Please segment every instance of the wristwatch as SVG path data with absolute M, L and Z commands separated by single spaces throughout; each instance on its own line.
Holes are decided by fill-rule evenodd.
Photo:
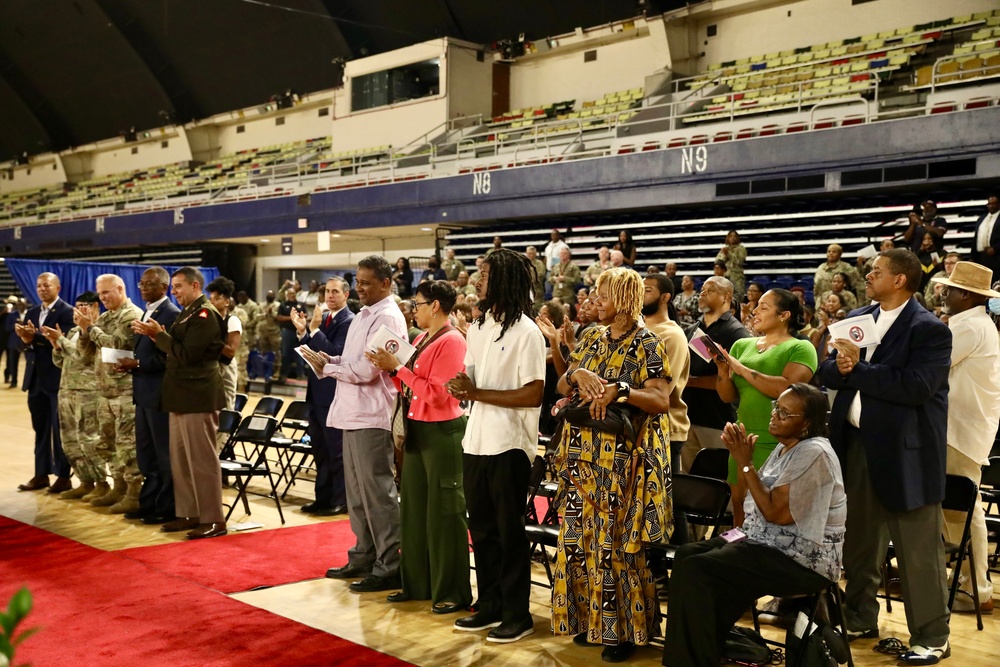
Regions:
M 617 393 L 616 403 L 624 403 L 629 399 L 631 387 L 627 382 L 619 381 L 616 383 Z
M 742 468 L 742 472 L 747 475 L 752 469 L 753 471 L 753 466 L 751 465 L 747 465 Z

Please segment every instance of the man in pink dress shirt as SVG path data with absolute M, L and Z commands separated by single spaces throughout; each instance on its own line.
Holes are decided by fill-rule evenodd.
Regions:
M 393 448 L 390 426 L 395 389 L 390 378 L 364 357 L 372 337 L 383 326 L 407 341 L 406 322 L 391 295 L 392 268 L 384 258 L 372 255 L 359 261 L 355 287 L 363 308 L 354 318 L 348 331 L 342 355 L 330 357 L 322 353 L 307 351 L 304 358 L 323 375 L 337 379 L 337 390 L 327 418 L 327 426 L 343 430 L 343 460 L 349 520 L 357 541 L 349 551 L 347 565 L 328 570 L 326 577 L 340 579 L 362 578 L 348 587 L 354 592 L 369 592 L 400 588 L 399 568 L 400 526 L 399 509 L 393 471 Z

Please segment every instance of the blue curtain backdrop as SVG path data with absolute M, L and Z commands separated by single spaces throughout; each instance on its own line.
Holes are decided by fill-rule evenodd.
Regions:
M 38 300 L 35 288 L 38 274 L 50 272 L 60 277 L 61 286 L 60 297 L 71 306 L 79 295 L 87 291 L 94 291 L 96 278 L 103 274 L 112 274 L 120 276 L 124 281 L 127 293 L 132 302 L 141 308 L 145 306 L 137 286 L 144 271 L 154 265 L 142 265 L 46 260 L 36 260 L 7 258 L 5 262 L 17 285 L 29 304 L 37 305 Z M 205 277 L 206 283 L 220 276 L 217 267 L 198 267 Z M 178 267 L 164 266 L 168 273 L 173 273 Z

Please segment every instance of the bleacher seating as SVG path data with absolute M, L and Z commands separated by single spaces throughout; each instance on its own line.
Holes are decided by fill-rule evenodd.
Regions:
M 749 204 L 737 210 L 699 209 L 671 211 L 667 220 L 663 213 L 583 218 L 567 221 L 572 228 L 566 239 L 573 253 L 574 261 L 585 270 L 596 258 L 596 248 L 602 245 L 612 247 L 622 229 L 631 230 L 639 249 L 636 268 L 642 272 L 651 264 L 662 268 L 666 261 L 677 262 L 680 272 L 698 279 L 712 275 L 712 264 L 728 230 L 732 228 L 739 230 L 748 254 L 745 272 L 748 280 L 772 281 L 767 275 L 786 282 L 800 281 L 810 286 L 814 270 L 824 259 L 827 246 L 835 242 L 843 245 L 848 261 L 853 261 L 855 252 L 865 245 L 905 231 L 907 214 L 913 207 L 901 197 L 895 200 L 880 198 L 845 209 L 843 204 L 819 203 L 757 206 Z M 535 245 L 540 253 L 548 241 L 548 226 L 529 222 L 520 224 L 487 227 L 451 232 L 447 240 L 459 259 L 468 264 L 491 247 L 493 235 L 501 235 L 505 246 L 522 252 L 527 245 Z M 939 202 L 939 211 L 950 222 L 945 247 L 968 253 L 974 223 L 983 209 L 985 198 L 978 198 Z
M 250 182 L 252 178 L 282 165 L 296 165 L 305 160 L 312 160 L 317 154 L 329 151 L 330 138 L 322 137 L 313 139 L 244 150 L 204 164 L 182 162 L 149 169 L 104 175 L 64 186 L 6 194 L 0 197 L 0 219 L 8 219 L 31 215 L 57 215 L 78 210 L 165 199 L 173 197 L 209 193 L 215 191 L 239 187 Z
M 633 109 L 641 104 L 644 94 L 640 87 L 605 94 L 602 98 L 585 101 L 577 105 L 575 100 L 568 100 L 551 104 L 507 111 L 484 123 L 483 128 L 468 137 L 477 144 L 515 141 L 529 134 L 553 134 L 605 128 L 611 124 L 624 122 L 634 115 Z
M 967 40 L 955 46 L 951 54 L 941 58 L 934 63 L 918 68 L 915 73 L 914 85 L 908 88 L 914 90 L 935 87 L 944 84 L 959 84 L 989 78 L 1000 77 L 1000 9 L 992 15 L 984 16 L 980 14 L 986 25 L 972 33 Z

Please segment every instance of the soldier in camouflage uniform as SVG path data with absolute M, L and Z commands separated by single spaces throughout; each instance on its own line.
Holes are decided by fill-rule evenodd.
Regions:
M 233 363 L 237 365 L 237 392 L 247 392 L 248 378 L 247 364 L 250 347 L 249 340 L 251 336 L 249 333 L 252 323 L 250 316 L 244 306 L 239 304 L 235 300 L 231 300 L 232 309 L 231 310 L 232 315 L 238 318 L 242 324 L 243 332 L 240 338 L 240 343 Z
M 234 298 L 238 306 L 242 308 L 248 318 L 245 321 L 241 319 L 244 325 L 244 329 L 243 336 L 246 340 L 248 350 L 254 349 L 257 343 L 257 327 L 262 317 L 261 305 L 250 299 L 246 292 L 241 290 L 237 292 Z
M 544 261 L 538 257 L 537 249 L 533 246 L 528 246 L 525 254 L 535 269 L 535 273 L 532 284 L 533 306 L 537 314 L 545 300 L 546 270 L 546 265 Z M 473 280 L 470 276 L 470 284 Z
M 96 284 L 98 296 L 107 309 L 95 323 L 89 314 L 79 312 L 79 325 L 83 330 L 80 343 L 94 359 L 99 397 L 98 416 L 100 431 L 98 453 L 109 463 L 115 487 L 107 494 L 90 502 L 96 506 L 107 506 L 112 513 L 120 514 L 139 511 L 139 498 L 143 479 L 137 464 L 135 436 L 135 409 L 131 375 L 118 371 L 115 363 L 103 363 L 102 349 L 134 351 L 134 334 L 131 325 L 134 320 L 141 319 L 144 312 L 128 299 L 122 279 L 116 275 L 105 274 L 97 278 Z
M 53 364 L 62 370 L 58 398 L 59 422 L 63 450 L 80 482 L 79 487 L 61 493 L 60 497 L 66 499 L 97 498 L 109 491 L 104 460 L 97 454 L 98 432 L 96 380 L 93 358 L 85 354 L 79 343 L 81 332 L 80 326 L 75 326 L 64 334 L 58 326 L 54 328 L 42 326 L 42 333 L 53 346 Z M 76 299 L 76 309 L 90 313 L 95 319 L 99 314 L 99 300 L 95 292 L 86 292 Z
M 266 303 L 262 307 L 261 319 L 258 324 L 257 333 L 258 346 L 261 353 L 274 352 L 274 360 L 272 377 L 276 378 L 280 377 L 281 363 L 281 339 L 279 323 L 276 318 L 280 304 L 275 299 L 273 291 L 268 291 Z

